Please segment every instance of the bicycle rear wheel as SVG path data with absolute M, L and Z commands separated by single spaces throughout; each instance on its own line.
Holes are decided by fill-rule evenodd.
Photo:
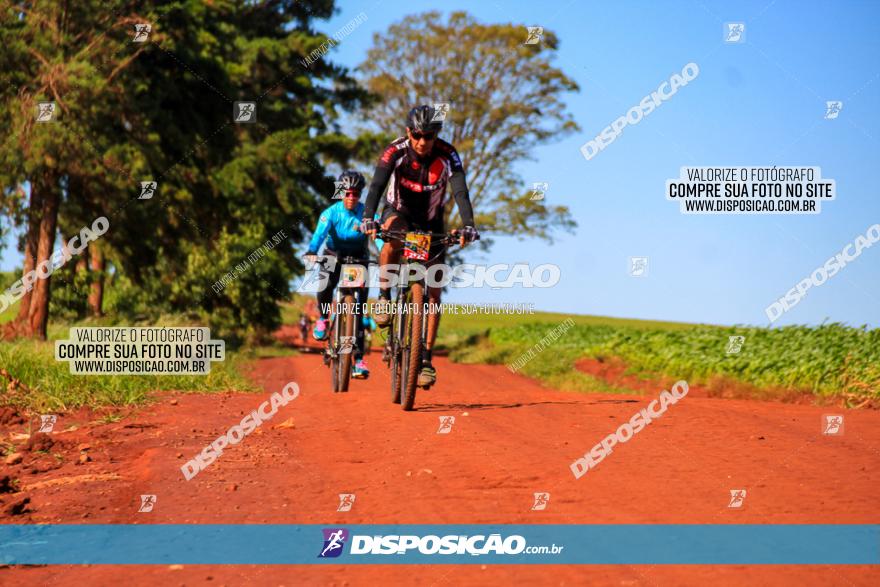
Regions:
M 406 327 L 403 334 L 407 342 L 401 362 L 405 367 L 405 371 L 401 379 L 401 408 L 406 411 L 411 411 L 414 406 L 418 376 L 421 366 L 423 305 L 424 295 L 424 287 L 422 283 L 415 283 L 410 286 L 406 309 L 411 310 L 406 313 Z
M 342 314 L 338 318 L 342 320 L 341 325 L 341 336 L 350 343 L 343 344 L 342 341 L 338 341 L 338 351 L 346 350 L 349 352 L 340 353 L 338 363 L 339 372 L 337 376 L 339 384 L 339 391 L 347 393 L 350 381 L 352 362 L 352 355 L 354 351 L 354 344 L 349 342 L 354 338 L 354 296 L 349 294 L 344 296 L 342 306 Z
M 391 399 L 392 403 L 399 404 L 401 401 L 401 391 L 400 387 L 401 372 L 399 355 L 400 351 L 396 349 L 394 349 L 395 355 L 393 355 L 391 362 Z
M 406 324 L 405 316 L 395 312 L 392 315 L 392 321 L 388 333 L 388 350 L 390 358 L 389 363 L 391 371 L 391 399 L 392 403 L 401 404 L 401 379 L 405 369 L 402 356 L 404 335 Z M 398 293 L 398 309 L 405 301 L 405 297 L 400 293 Z
M 331 376 L 331 386 L 334 393 L 340 391 L 339 372 L 339 366 L 340 356 L 337 351 L 338 345 L 337 324 L 340 316 L 333 315 L 329 328 L 330 335 L 326 343 L 325 356 L 329 356 L 329 364 Z

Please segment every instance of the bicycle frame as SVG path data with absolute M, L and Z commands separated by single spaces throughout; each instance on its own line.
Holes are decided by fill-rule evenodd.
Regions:
M 349 309 L 345 307 L 347 297 L 353 296 L 355 305 L 357 301 L 357 291 L 368 286 L 366 282 L 362 286 L 350 287 L 338 283 L 334 293 L 333 304 L 330 314 L 330 332 L 323 355 L 324 364 L 330 366 L 334 391 L 347 391 L 350 375 L 351 356 L 355 351 L 357 333 L 359 326 L 355 308 Z M 341 308 L 344 312 L 342 316 L 350 318 L 355 321 L 352 328 L 354 341 L 342 341 L 345 336 L 342 330 L 345 326 L 337 311 Z M 366 266 L 372 263 L 369 259 L 365 259 L 349 256 L 337 256 L 336 261 L 342 265 L 351 264 Z M 326 271 L 327 258 L 316 261 Z
M 391 333 L 386 342 L 384 357 L 392 372 L 392 402 L 401 404 L 402 409 L 408 411 L 413 408 L 417 384 L 411 370 L 421 362 L 421 354 L 426 345 L 428 324 L 427 315 L 422 313 L 423 308 L 415 308 L 415 313 L 410 313 L 409 301 L 411 297 L 410 293 L 414 284 L 419 284 L 422 298 L 418 303 L 425 303 L 427 289 L 424 278 L 413 282 L 407 281 L 398 285 L 396 297 L 396 307 L 392 308 Z M 408 233 L 428 234 L 433 238 L 438 237 L 442 245 L 446 246 L 456 239 L 456 232 L 436 234 L 419 231 L 383 231 L 381 237 L 387 240 L 403 240 Z M 406 258 L 405 264 L 418 263 L 427 267 L 439 254 L 426 260 L 421 260 Z M 420 326 L 418 338 L 411 336 L 412 320 L 417 320 Z M 418 356 L 415 361 L 412 354 L 414 346 Z

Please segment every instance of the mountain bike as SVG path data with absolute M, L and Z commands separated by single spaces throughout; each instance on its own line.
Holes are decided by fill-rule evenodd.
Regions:
M 427 322 L 425 318 L 426 282 L 422 279 L 415 281 L 398 284 L 395 302 L 391 309 L 392 319 L 383 351 L 383 359 L 391 370 L 391 399 L 393 403 L 399 403 L 404 411 L 411 411 L 414 406 L 418 378 L 427 331 Z M 413 230 L 405 231 L 379 230 L 379 236 L 386 241 L 403 241 L 404 245 L 401 262 L 406 264 L 419 263 L 427 270 L 427 265 L 438 256 L 430 257 L 431 242 L 440 242 L 444 247 L 458 242 L 459 236 L 457 229 L 447 233 L 433 233 Z M 405 275 L 412 274 L 407 266 Z M 405 274 L 402 266 L 400 274 Z
M 357 290 L 367 286 L 367 268 L 372 261 L 351 256 L 340 256 L 335 259 L 341 264 L 339 281 L 337 285 L 330 314 L 330 335 L 327 339 L 323 356 L 323 363 L 330 367 L 332 388 L 334 392 L 348 392 L 352 368 L 352 357 L 356 344 L 356 321 L 360 319 L 361 308 L 357 307 Z M 314 262 L 326 272 L 329 256 L 318 256 Z

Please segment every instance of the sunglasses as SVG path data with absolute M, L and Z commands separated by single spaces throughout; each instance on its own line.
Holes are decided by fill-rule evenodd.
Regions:
M 344 198 L 348 198 L 359 199 L 361 196 L 361 192 L 358 190 L 346 190 Z
M 410 131 L 412 138 L 417 141 L 422 140 L 430 141 L 435 139 L 438 133 L 423 133 L 414 131 Z

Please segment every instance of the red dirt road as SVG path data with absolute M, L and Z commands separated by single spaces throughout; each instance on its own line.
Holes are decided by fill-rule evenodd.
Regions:
M 24 462 L 2 472 L 20 480 L 32 502 L 24 515 L 3 515 L 4 523 L 309 523 L 313 524 L 410 523 L 880 523 L 877 471 L 880 464 L 880 412 L 687 396 L 580 479 L 574 479 L 568 465 L 661 393 L 642 396 L 582 395 L 549 390 L 500 366 L 464 366 L 437 359 L 439 382 L 430 392 L 420 392 L 415 413 L 405 413 L 390 403 L 388 373 L 372 353 L 373 378 L 366 382 L 353 381 L 349 394 L 329 393 L 329 375 L 316 355 L 260 360 L 252 375 L 267 390 L 261 394 L 174 395 L 132 412 L 117 423 L 88 425 L 76 416 L 60 417 L 56 430 L 80 423 L 80 429 L 52 434 L 61 467 L 40 472 L 45 455 L 24 452 Z M 75 566 L 0 569 L 0 584 L 111 585 L 122 579 L 131 585 L 360 585 L 390 583 L 437 585 L 527 584 L 568 585 L 786 585 L 791 584 L 880 585 L 880 568 L 861 566 L 459 566 L 186 566 L 182 568 Z M 298 382 L 300 396 L 189 482 L 183 478 L 179 467 L 289 381 Z M 822 413 L 845 413 L 844 436 L 824 436 L 820 431 Z M 731 488 L 748 490 L 743 509 L 727 508 Z M 137 513 L 141 494 L 155 494 L 158 502 L 151 513 Z M 535 491 L 552 495 L 546 511 L 531 511 Z M 351 512 L 337 512 L 340 492 L 357 495 Z M 456 417 L 450 434 L 438 434 L 439 416 Z M 83 442 L 92 461 L 75 466 Z M 0 426 L 4 441 L 22 426 Z M 17 494 L 0 494 L 6 508 Z

